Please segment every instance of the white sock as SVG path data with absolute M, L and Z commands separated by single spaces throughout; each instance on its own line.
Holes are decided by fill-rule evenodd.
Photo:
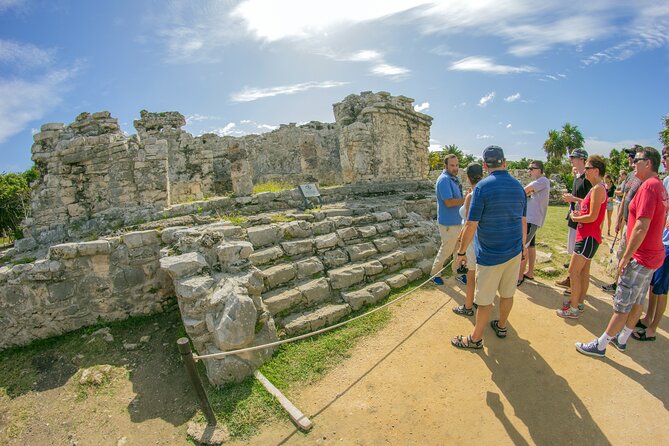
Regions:
M 634 330 L 633 328 L 629 328 L 625 326 L 618 336 L 618 343 L 622 345 L 626 344 L 630 336 Z
M 598 338 L 598 342 L 597 349 L 601 351 L 605 350 L 607 346 L 611 339 L 613 339 L 613 336 L 609 336 L 605 331 L 602 336 Z

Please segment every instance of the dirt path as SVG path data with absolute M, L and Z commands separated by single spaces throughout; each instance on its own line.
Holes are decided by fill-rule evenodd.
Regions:
M 601 334 L 611 314 L 611 297 L 598 289 L 599 279 L 606 277 L 600 265 L 593 265 L 593 278 L 585 313 L 576 321 L 559 319 L 554 312 L 562 300 L 561 290 L 526 282 L 517 292 L 508 337 L 499 340 L 490 329 L 485 334 L 486 349 L 478 352 L 462 351 L 449 346 L 452 335 L 470 333 L 474 319 L 454 315 L 450 308 L 463 301 L 464 295 L 451 279 L 445 286 L 420 292 L 393 310 L 393 321 L 380 333 L 361 342 L 348 359 L 318 383 L 302 390 L 292 401 L 314 421 L 314 429 L 308 434 L 299 433 L 290 423 L 271 425 L 245 444 L 263 445 L 342 444 L 352 445 L 525 444 L 551 445 L 560 444 L 614 445 L 635 443 L 639 438 L 652 439 L 654 444 L 669 444 L 669 388 L 665 380 L 669 366 L 668 319 L 661 324 L 658 341 L 643 343 L 631 340 L 626 354 L 609 347 L 606 359 L 590 358 L 575 352 L 574 341 L 590 341 Z

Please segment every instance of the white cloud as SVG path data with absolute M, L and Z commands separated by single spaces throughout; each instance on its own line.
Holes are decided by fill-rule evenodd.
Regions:
M 512 123 L 511 125 L 510 123 L 506 125 L 507 130 L 508 129 L 512 127 Z
M 194 122 L 204 121 L 209 120 L 216 120 L 221 119 L 220 117 L 212 116 L 207 116 L 198 114 L 194 114 L 186 117 L 186 123 L 188 124 Z
M 608 156 L 611 149 L 615 148 L 620 149 L 624 147 L 630 147 L 635 144 L 656 146 L 657 142 L 655 141 L 649 141 L 642 138 L 639 139 L 635 139 L 612 141 L 601 140 L 595 137 L 590 136 L 585 138 L 584 143 L 584 148 L 590 155 L 595 154 L 599 154 L 604 156 Z
M 223 127 L 222 128 L 214 129 L 212 132 L 220 136 L 241 136 L 247 133 L 236 128 L 236 124 L 234 122 L 230 122 Z
M 24 0 L 0 0 L 0 12 L 1 12 L 7 9 L 20 5 L 24 3 Z
M 478 105 L 481 107 L 485 107 L 489 102 L 493 100 L 496 94 L 494 91 L 480 98 Z
M 509 103 L 514 102 L 519 99 L 520 99 L 521 96 L 518 92 L 505 98 L 504 100 Z
M 489 139 L 494 137 L 492 135 L 482 134 L 478 134 L 474 137 L 477 139 Z
M 352 54 L 351 54 L 343 60 L 353 61 L 355 62 L 374 61 L 382 59 L 383 55 L 379 52 L 375 50 L 361 50 L 357 52 Z
M 537 68 L 526 65 L 516 67 L 507 65 L 495 64 L 492 59 L 486 57 L 476 56 L 471 56 L 454 62 L 449 68 L 449 70 L 456 71 L 473 71 L 497 74 L 504 74 L 525 73 L 536 72 Z
M 384 64 L 378 64 L 371 68 L 370 73 L 377 76 L 389 76 L 397 78 L 405 76 L 409 74 L 410 70 L 406 68 L 383 63 Z
M 430 144 L 428 148 L 429 151 L 441 151 L 442 149 L 442 145 L 438 144 Z
M 54 50 L 45 50 L 37 47 L 31 44 L 27 44 L 9 40 L 0 40 L 0 63 L 12 64 L 21 69 L 28 68 L 46 66 L 50 65 L 53 61 L 54 54 Z
M 249 102 L 268 97 L 272 97 L 280 95 L 294 94 L 300 92 L 312 89 L 332 88 L 342 86 L 348 84 L 348 82 L 334 81 L 325 81 L 321 82 L 312 81 L 308 82 L 290 85 L 265 88 L 257 88 L 245 87 L 240 91 L 232 94 L 230 99 L 234 102 Z
M 430 106 L 429 102 L 424 102 L 422 103 L 414 106 L 414 110 L 417 112 L 421 112 L 429 110 Z
M 65 69 L 52 72 L 34 80 L 14 79 L 6 79 L 0 78 L 0 143 L 5 142 L 8 138 L 24 129 L 30 122 L 40 119 L 48 112 L 61 103 L 63 95 L 67 88 L 67 82 L 77 73 L 77 68 L 69 70 Z
M 467 103 L 465 102 L 461 102 L 460 104 L 454 105 L 454 108 L 459 108 L 466 107 L 467 105 Z

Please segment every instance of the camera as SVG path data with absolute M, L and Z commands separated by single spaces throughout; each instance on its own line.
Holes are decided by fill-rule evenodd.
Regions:
M 457 268 L 456 273 L 459 274 L 467 274 L 468 270 L 467 266 L 464 264 L 462 264 Z

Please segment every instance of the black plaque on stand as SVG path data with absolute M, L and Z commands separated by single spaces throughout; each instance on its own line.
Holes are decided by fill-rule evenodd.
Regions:
M 305 205 L 305 209 L 309 209 L 311 207 L 309 198 L 317 198 L 319 203 L 322 207 L 322 201 L 320 192 L 317 185 L 314 183 L 306 183 L 304 184 L 299 184 L 298 188 L 304 200 Z

